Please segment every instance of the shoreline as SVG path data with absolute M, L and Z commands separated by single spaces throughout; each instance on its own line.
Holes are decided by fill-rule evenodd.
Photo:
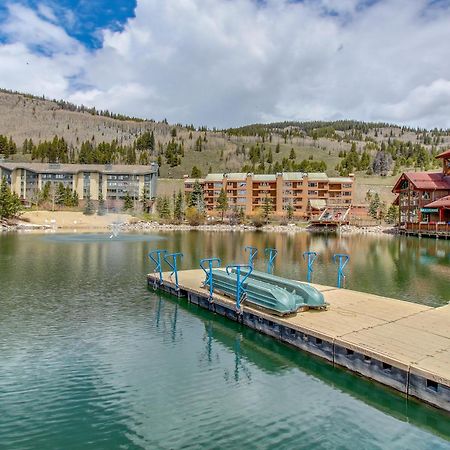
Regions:
M 0 232 L 69 232 L 78 233 L 101 232 L 107 233 L 112 231 L 113 226 L 117 227 L 120 233 L 132 233 L 139 232 L 143 233 L 158 232 L 181 231 L 226 232 L 253 232 L 257 231 L 269 233 L 281 233 L 292 234 L 308 232 L 309 233 L 323 233 L 323 231 L 316 228 L 309 228 L 292 223 L 287 225 L 268 224 L 258 228 L 252 225 L 208 224 L 194 226 L 187 224 L 164 224 L 157 222 L 151 222 L 131 220 L 124 220 L 122 223 L 117 220 L 109 220 L 108 224 L 105 216 L 101 216 L 102 221 L 97 221 L 97 216 L 86 216 L 91 220 L 81 221 L 74 221 L 71 223 L 58 223 L 58 220 L 53 219 L 47 223 L 35 223 L 18 219 L 9 222 L 5 221 L 0 222 Z M 342 225 L 338 232 L 331 231 L 330 234 L 347 235 L 398 235 L 397 229 L 393 227 L 380 225 L 367 227 L 360 227 L 349 225 Z

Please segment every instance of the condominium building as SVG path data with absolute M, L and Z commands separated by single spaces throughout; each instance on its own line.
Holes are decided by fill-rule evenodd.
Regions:
M 98 200 L 100 194 L 111 205 L 120 204 L 127 195 L 135 199 L 139 199 L 145 191 L 146 198 L 153 199 L 156 195 L 156 188 L 158 172 L 158 164 L 142 165 L 92 165 L 47 163 L 26 163 L 0 162 L 0 178 L 5 177 L 12 191 L 18 194 L 23 201 L 30 201 L 46 184 L 57 185 L 61 183 L 66 187 L 70 187 L 73 192 L 77 192 L 79 199 L 82 201 L 89 197 L 94 201 Z
M 185 194 L 191 193 L 196 181 L 202 186 L 205 206 L 208 211 L 213 214 L 217 208 L 217 201 L 222 189 L 226 192 L 230 209 L 242 208 L 246 215 L 251 215 L 269 203 L 272 214 L 281 217 L 287 215 L 287 210 L 291 209 L 295 217 L 304 218 L 310 216 L 312 210 L 321 210 L 329 206 L 335 206 L 350 207 L 353 200 L 353 191 L 354 179 L 353 175 L 346 177 L 329 177 L 324 173 L 307 173 L 294 172 L 290 173 L 266 174 L 238 173 L 210 174 L 203 179 L 184 178 Z

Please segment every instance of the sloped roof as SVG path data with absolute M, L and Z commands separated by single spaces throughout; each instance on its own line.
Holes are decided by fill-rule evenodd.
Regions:
M 447 150 L 437 155 L 436 158 L 443 158 L 450 157 L 450 149 L 448 150 Z
M 428 190 L 438 190 L 436 189 L 445 190 L 450 190 L 450 177 L 445 175 L 441 172 L 405 172 L 399 179 L 391 192 L 399 192 L 399 185 L 402 180 L 406 177 L 417 189 Z
M 430 207 L 434 208 L 441 207 L 450 208 L 450 195 L 444 197 L 434 201 L 424 206 L 427 208 L 431 208 Z

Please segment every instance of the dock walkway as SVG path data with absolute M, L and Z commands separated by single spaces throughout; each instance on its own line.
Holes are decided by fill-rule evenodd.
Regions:
M 205 277 L 202 269 L 178 271 L 179 291 L 175 290 L 175 283 L 169 279 L 169 273 L 163 273 L 163 284 L 159 288 L 180 297 L 186 297 L 191 302 L 253 328 L 364 376 L 389 386 L 409 396 L 414 397 L 450 412 L 450 305 L 437 308 L 350 290 L 313 284 L 324 296 L 329 305 L 327 310 L 308 310 L 289 317 L 281 317 L 267 313 L 245 304 L 241 313 L 237 312 L 233 300 L 222 295 L 214 294 L 213 301 L 209 301 L 209 293 L 200 286 Z M 156 275 L 148 274 L 148 282 L 150 286 L 160 278 Z

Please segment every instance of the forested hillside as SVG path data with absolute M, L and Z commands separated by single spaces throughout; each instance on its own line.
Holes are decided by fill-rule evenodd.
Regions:
M 161 165 L 160 173 L 162 177 L 181 178 L 184 174 L 198 176 L 208 172 L 247 171 L 258 173 L 272 173 L 282 171 L 326 171 L 330 174 L 346 174 L 354 172 L 366 175 L 389 176 L 405 169 L 432 169 L 437 166 L 434 156 L 444 148 L 450 147 L 450 130 L 431 130 L 413 129 L 382 123 L 368 123 L 353 121 L 315 122 L 287 122 L 249 125 L 239 128 L 218 130 L 179 124 L 171 125 L 166 121 L 144 120 L 75 105 L 62 101 L 52 101 L 24 94 L 0 91 L 0 153 L 6 159 L 29 161 L 56 162 L 147 164 L 153 160 Z

